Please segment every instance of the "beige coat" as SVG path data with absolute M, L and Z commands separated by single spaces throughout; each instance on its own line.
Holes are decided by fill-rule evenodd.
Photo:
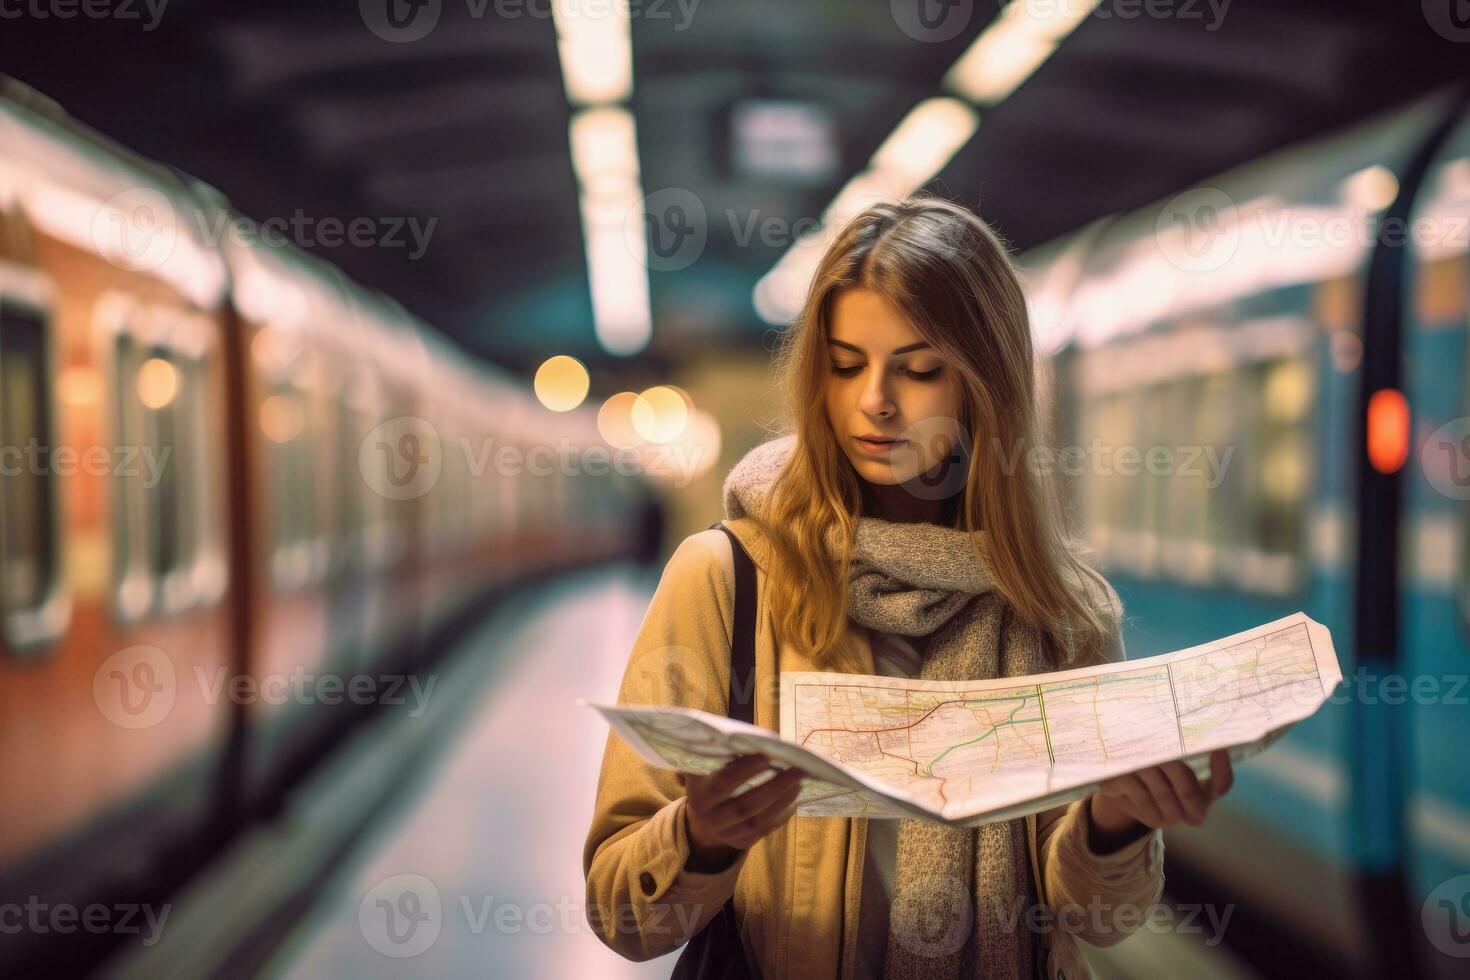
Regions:
M 609 732 L 583 862 L 589 923 L 608 946 L 629 960 L 647 960 L 676 949 L 714 916 L 732 893 L 745 949 L 763 976 L 849 980 L 853 973 L 867 818 L 796 816 L 743 852 L 730 868 L 710 875 L 685 869 L 690 855 L 684 816 L 686 799 L 679 774 L 646 764 L 618 735 Z M 1099 856 L 1088 848 L 1086 800 L 1025 818 L 1032 871 L 1044 907 L 1034 911 L 1044 948 L 1047 980 L 1076 980 L 1090 976 L 1074 936 L 1097 946 L 1112 945 L 1141 925 L 1163 888 L 1163 835 L 1155 830 L 1111 853 Z M 619 693 L 620 704 L 683 704 L 724 715 L 727 705 L 734 585 L 730 544 L 719 529 L 708 529 L 685 537 L 669 560 L 636 637 Z M 778 672 L 822 669 L 775 637 L 764 592 L 768 547 L 758 526 L 749 518 L 727 521 L 757 565 L 756 724 L 779 732 Z M 874 673 L 867 629 L 851 623 L 866 673 Z

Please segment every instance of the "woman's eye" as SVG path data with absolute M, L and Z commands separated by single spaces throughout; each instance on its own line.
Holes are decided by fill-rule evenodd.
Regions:
M 901 368 L 902 372 L 915 380 L 926 381 L 934 379 L 940 372 L 940 367 L 924 372 L 917 371 L 907 368 Z M 848 377 L 854 376 L 862 369 L 863 365 L 844 366 L 833 364 L 832 371 L 839 376 Z

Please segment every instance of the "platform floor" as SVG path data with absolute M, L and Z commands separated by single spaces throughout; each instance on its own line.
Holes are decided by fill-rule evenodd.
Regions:
M 604 722 L 575 698 L 614 700 L 626 658 L 657 578 L 623 565 L 567 576 L 529 600 L 496 613 L 474 633 L 442 677 L 472 706 L 434 759 L 338 866 L 319 898 L 268 962 L 262 975 L 279 980 L 393 977 L 668 977 L 676 955 L 641 964 L 623 961 L 601 944 L 586 922 L 581 858 L 607 729 Z M 1204 937 L 1144 931 L 1093 958 L 1100 980 L 1165 976 L 1215 977 L 1243 980 L 1254 976 L 1220 946 L 1205 946 Z
M 654 584 L 627 565 L 568 576 L 525 607 L 499 611 L 468 639 L 470 659 L 481 658 L 483 670 L 447 675 L 445 682 L 482 685 L 477 711 L 412 798 L 384 817 L 270 964 L 265 976 L 306 980 L 328 977 L 667 977 L 674 957 L 643 963 L 625 962 L 602 944 L 586 922 L 581 850 L 588 828 L 607 727 L 600 717 L 574 699 L 615 700 L 627 656 Z

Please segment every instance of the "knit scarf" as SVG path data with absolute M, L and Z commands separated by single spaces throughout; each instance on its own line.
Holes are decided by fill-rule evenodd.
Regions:
M 1037 900 L 1030 870 L 1024 818 L 956 829 L 934 821 L 900 819 L 885 972 L 888 978 L 1028 978 L 1035 968 L 1027 911 Z M 966 531 L 924 523 L 896 523 L 869 516 L 858 517 L 848 589 L 850 619 L 875 631 L 928 638 L 920 678 L 949 681 L 1018 676 L 1052 670 L 1042 632 L 1020 620 L 995 588 Z M 795 445 L 796 435 L 787 435 L 756 446 L 731 470 L 722 486 L 726 518 L 749 517 L 766 526 L 767 503 L 777 475 Z M 835 525 L 826 542 L 834 563 L 842 540 Z

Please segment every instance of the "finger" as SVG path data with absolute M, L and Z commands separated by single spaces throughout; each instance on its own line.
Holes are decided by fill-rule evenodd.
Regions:
M 1230 759 L 1228 750 L 1221 749 L 1211 752 L 1209 786 L 1211 799 L 1216 799 L 1225 794 L 1233 784 L 1233 769 Z
M 1155 806 L 1169 825 L 1177 824 L 1184 819 L 1184 810 L 1168 780 L 1155 766 L 1136 773 L 1145 786 Z
M 776 800 L 762 812 L 755 814 L 740 827 L 730 832 L 739 847 L 743 848 L 766 836 L 787 822 L 796 811 L 799 792 L 794 792 Z
M 735 758 L 707 777 L 703 788 L 706 795 L 716 802 L 726 799 L 742 784 L 770 766 L 769 758 L 761 754 L 753 754 Z
M 1194 772 L 1181 761 L 1175 760 L 1166 763 L 1159 767 L 1171 784 L 1176 795 L 1183 807 L 1186 819 L 1193 825 L 1198 825 L 1204 821 L 1208 805 L 1207 795 Z
M 711 809 L 706 816 L 706 822 L 713 827 L 728 830 L 764 811 L 775 802 L 791 794 L 793 787 L 799 791 L 801 774 L 799 769 L 792 768 L 780 773 L 764 783 L 737 796 L 728 798 Z
M 1152 796 L 1137 774 L 1129 774 L 1109 781 L 1114 784 L 1116 793 L 1124 801 L 1131 817 L 1150 827 L 1159 827 L 1165 823 L 1163 815 L 1153 801 Z
M 747 821 L 751 828 L 758 830 L 762 836 L 780 822 L 785 811 L 793 809 L 801 792 L 801 784 L 799 779 L 781 793 L 771 798 L 767 804 L 758 810 L 753 810 Z
M 689 774 L 686 784 L 686 793 L 689 809 L 697 815 L 703 817 L 729 797 L 734 788 L 761 771 L 761 763 L 756 760 L 763 760 L 764 756 L 738 756 L 714 771 L 703 775 Z

